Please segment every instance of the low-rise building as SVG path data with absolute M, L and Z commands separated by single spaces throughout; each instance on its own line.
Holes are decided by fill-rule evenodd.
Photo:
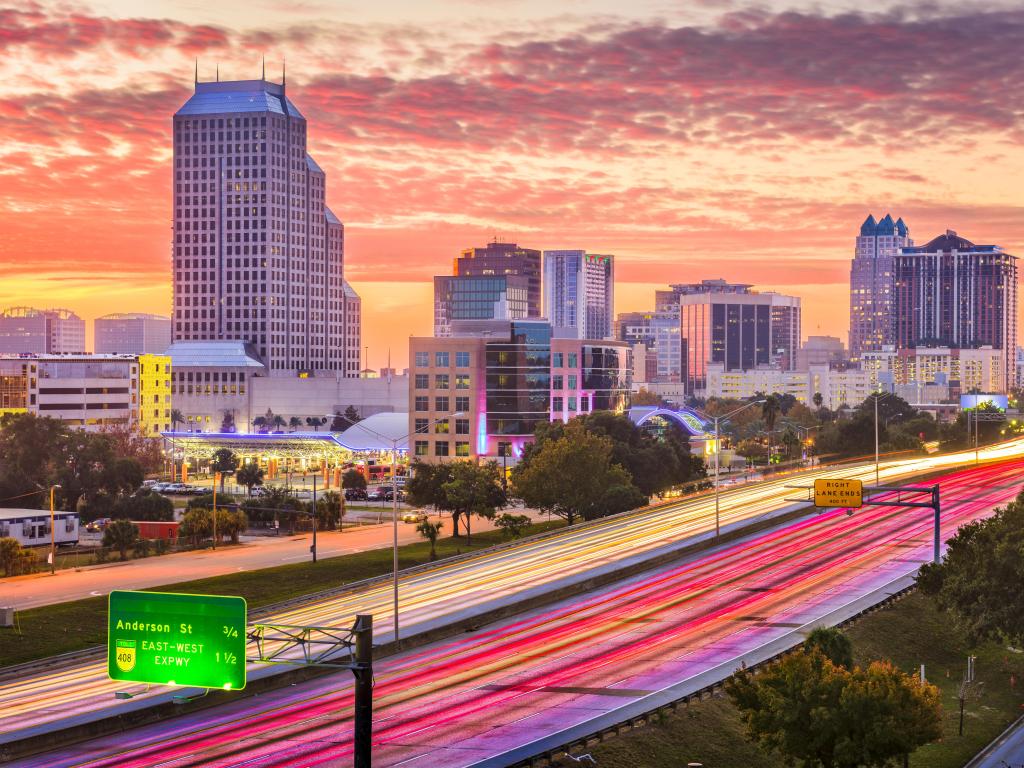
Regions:
M 707 366 L 708 386 L 701 394 L 708 398 L 750 399 L 762 393 L 792 395 L 797 401 L 810 406 L 814 404 L 815 394 L 822 395 L 822 405 L 832 410 L 849 405 L 858 405 L 873 392 L 870 375 L 863 370 L 825 364 L 810 365 L 806 371 L 787 371 L 774 368 L 767 368 L 742 371 L 727 371 L 720 363 Z
M 101 354 L 164 354 L 171 342 L 171 321 L 169 317 L 143 313 L 115 313 L 96 318 L 94 322 L 94 344 L 95 352 Z
M 962 392 L 978 391 L 987 392 L 1005 392 L 1004 383 L 1009 378 L 1004 370 L 1005 358 L 1003 351 L 989 346 L 975 348 L 920 347 L 897 350 L 891 347 L 875 352 L 862 353 L 861 365 L 870 375 L 873 382 L 881 386 L 939 384 L 949 386 L 949 397 L 956 397 Z

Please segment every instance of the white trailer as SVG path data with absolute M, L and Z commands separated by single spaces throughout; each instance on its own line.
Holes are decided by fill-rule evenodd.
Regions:
M 50 514 L 49 510 L 25 509 L 0 509 L 0 537 L 12 537 L 23 546 L 50 546 Z M 54 540 L 57 545 L 76 545 L 79 539 L 79 517 L 78 512 L 54 511 Z

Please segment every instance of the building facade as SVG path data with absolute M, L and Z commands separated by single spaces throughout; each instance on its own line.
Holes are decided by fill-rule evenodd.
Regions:
M 651 312 L 631 312 L 618 314 L 615 330 L 615 339 L 633 344 L 643 344 L 652 362 L 645 364 L 645 370 L 649 376 L 645 381 L 662 383 L 677 382 L 681 381 L 681 351 L 678 303 L 674 311 L 670 309 Z
M 846 350 L 842 342 L 838 337 L 826 336 L 809 336 L 797 352 L 797 360 L 796 369 L 801 370 L 807 370 L 810 365 L 841 365 L 847 361 Z
M 847 406 L 857 406 L 874 391 L 869 373 L 855 368 L 835 367 L 828 364 L 810 364 L 807 369 L 787 371 L 774 368 L 768 368 L 740 371 L 728 371 L 721 362 L 707 365 L 707 387 L 700 392 L 703 397 L 749 399 L 761 393 L 791 394 L 798 401 L 810 407 L 814 402 L 814 395 L 819 392 L 822 396 L 822 405 L 832 410 Z
M 541 303 L 542 255 L 540 250 L 522 248 L 514 243 L 504 243 L 495 241 L 482 248 L 470 248 L 463 250 L 460 257 L 455 260 L 453 275 L 472 277 L 507 275 L 521 276 L 527 278 L 527 317 L 535 318 L 541 317 L 542 307 Z
M 989 346 L 970 349 L 961 349 L 945 347 L 919 347 L 898 350 L 891 348 L 877 352 L 864 353 L 861 364 L 875 385 L 890 389 L 894 386 L 912 387 L 938 385 L 947 387 L 949 397 L 957 397 L 962 393 L 977 391 L 988 393 L 1006 393 L 1005 356 L 1003 351 Z
M 850 356 L 857 360 L 864 351 L 879 351 L 895 342 L 894 311 L 894 260 L 901 248 L 914 246 L 908 228 L 901 218 L 895 221 L 888 214 L 877 223 L 871 214 L 865 220 L 856 239 L 855 254 L 851 263 L 850 280 L 850 323 L 849 338 Z
M 655 302 L 665 308 L 677 300 L 680 320 L 681 378 L 691 393 L 707 387 L 707 367 L 711 364 L 721 364 L 725 371 L 741 371 L 769 367 L 787 371 L 796 370 L 796 353 L 800 346 L 801 332 L 801 307 L 799 298 L 768 292 L 755 292 L 750 285 L 728 283 L 722 280 L 706 280 L 695 284 L 673 285 L 669 291 L 659 291 Z
M 96 354 L 163 354 L 171 344 L 171 323 L 170 318 L 158 315 L 139 313 L 117 313 L 95 318 L 94 323 L 94 345 Z
M 40 310 L 28 307 L 9 307 L 0 312 L 0 354 L 85 354 L 85 323 L 79 316 L 67 309 L 52 309 Z
M 623 410 L 628 406 L 632 363 L 628 343 L 602 340 L 553 339 L 550 324 L 542 320 L 455 321 L 450 337 L 414 337 L 410 339 L 409 420 L 413 455 L 420 460 L 435 462 L 455 458 L 502 458 L 514 462 L 524 444 L 531 441 L 538 424 L 556 419 L 565 420 L 598 409 Z
M 353 375 L 346 336 L 346 287 L 344 281 L 344 227 L 326 206 L 326 175 L 308 153 L 307 121 L 285 94 L 285 85 L 262 80 L 196 83 L 194 95 L 173 116 L 174 177 L 173 182 L 173 341 L 238 340 L 250 344 L 273 377 L 324 371 Z
M 439 337 L 450 336 L 452 321 L 466 320 L 508 319 L 524 319 L 528 317 L 530 280 L 524 275 L 453 276 L 446 275 L 434 277 L 434 336 Z
M 988 346 L 1003 351 L 1002 382 L 997 391 L 1007 391 L 1014 386 L 1015 358 L 1017 339 L 1017 259 L 996 245 L 977 245 L 950 230 L 923 246 L 903 248 L 894 261 L 894 301 L 895 345 L 897 349 L 932 346 L 966 349 Z
M 590 254 L 582 250 L 547 250 L 543 252 L 544 274 L 544 316 L 551 323 L 555 337 L 590 339 L 606 339 L 613 337 L 614 277 L 614 256 Z
M 164 356 L 106 355 L 19 355 L 0 357 L 0 407 L 7 412 L 25 412 L 58 419 L 73 427 L 94 431 L 115 426 L 137 428 L 145 435 L 152 435 L 170 419 L 170 359 Z

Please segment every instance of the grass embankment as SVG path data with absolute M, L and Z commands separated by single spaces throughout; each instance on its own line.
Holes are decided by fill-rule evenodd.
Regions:
M 856 662 L 862 665 L 876 659 L 888 659 L 910 673 L 917 674 L 920 664 L 925 663 L 927 678 L 941 689 L 944 714 L 944 738 L 939 742 L 920 748 L 910 759 L 911 768 L 960 768 L 1020 714 L 1024 705 L 1024 656 L 991 643 L 973 650 L 953 628 L 949 619 L 936 611 L 929 599 L 915 592 L 895 604 L 863 618 L 847 629 L 855 650 Z M 737 711 L 724 694 L 682 708 L 655 723 L 587 749 L 602 768 L 676 768 L 691 762 L 700 762 L 707 768 L 783 768 L 784 762 L 779 757 L 766 755 L 747 740 Z M 959 709 L 957 693 L 969 653 L 977 656 L 976 678 L 984 682 L 982 698 L 967 703 L 964 736 L 958 736 Z
M 305 562 L 153 587 L 154 591 L 245 596 L 251 609 L 391 572 L 393 555 L 390 547 L 331 558 L 320 559 L 317 563 Z M 8 628 L 0 629 L 0 666 L 7 666 L 106 643 L 107 598 L 103 596 L 30 609 L 17 614 L 21 635 Z M 467 545 L 464 537 L 439 539 L 436 547 L 439 560 L 472 551 L 478 551 L 505 541 L 501 531 L 486 531 L 472 536 L 472 547 Z M 399 547 L 399 564 L 402 569 L 429 562 L 430 545 L 424 541 Z M 523 533 L 528 536 L 564 525 L 560 520 L 533 524 Z

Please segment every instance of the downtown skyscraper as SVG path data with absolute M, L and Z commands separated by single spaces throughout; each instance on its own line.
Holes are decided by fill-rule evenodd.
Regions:
M 194 94 L 174 115 L 173 341 L 241 340 L 256 349 L 271 375 L 305 375 L 325 370 L 352 377 L 359 375 L 358 298 L 344 279 L 344 226 L 326 205 L 326 175 L 307 152 L 307 120 L 287 97 L 285 85 L 264 80 L 199 82 L 197 77 Z
M 895 329 L 893 309 L 894 259 L 901 248 L 914 246 L 907 227 L 901 218 L 895 221 L 887 213 L 884 218 L 877 222 L 871 214 L 865 220 L 856 239 L 855 254 L 851 264 L 850 281 L 850 311 L 849 346 L 851 358 L 858 359 L 862 352 L 879 351 L 895 343 Z
M 589 254 L 582 250 L 544 250 L 543 255 L 544 274 L 543 285 L 545 315 L 552 325 L 554 335 L 561 338 L 606 339 L 613 336 L 614 258 L 609 255 Z

